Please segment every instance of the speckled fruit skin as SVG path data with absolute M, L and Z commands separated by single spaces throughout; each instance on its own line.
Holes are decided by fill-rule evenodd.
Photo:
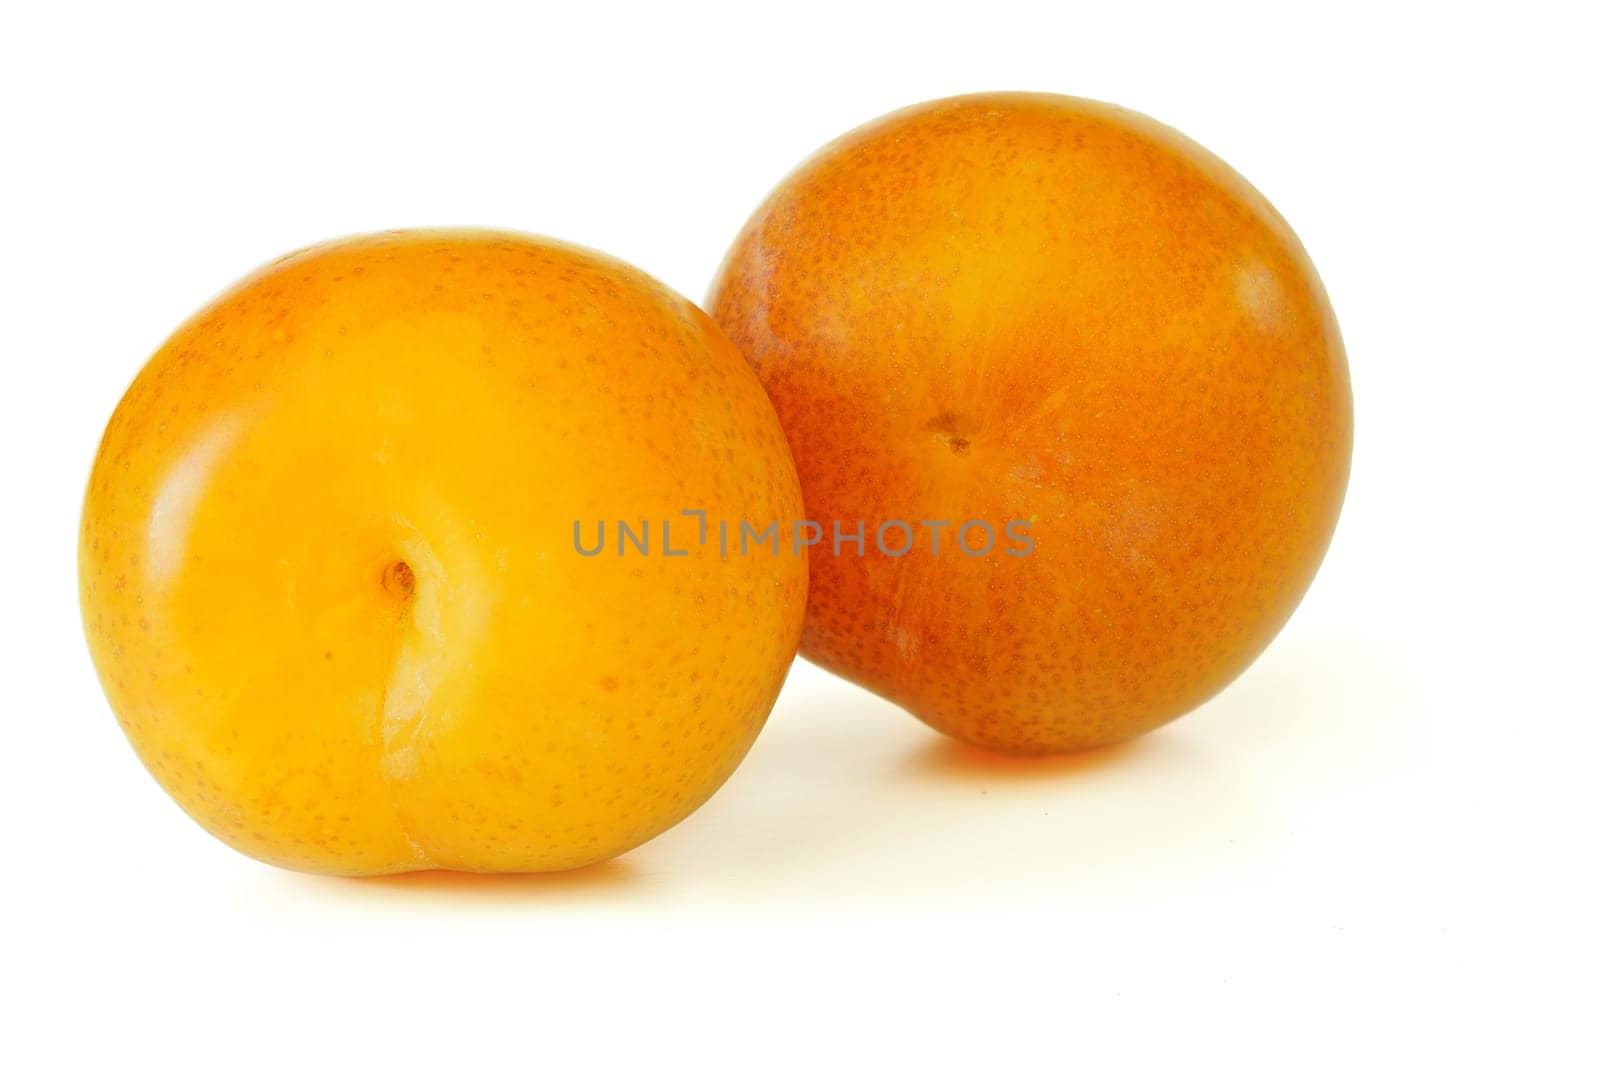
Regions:
M 161 785 L 209 832 L 255 858 L 304 871 L 365 875 L 428 868 L 508 872 L 568 869 L 614 856 L 675 824 L 713 794 L 746 753 L 772 706 L 799 641 L 806 590 L 805 556 L 692 551 L 685 557 L 648 556 L 579 555 L 572 525 L 582 519 L 590 548 L 597 520 L 665 520 L 683 509 L 794 520 L 802 510 L 793 462 L 771 407 L 750 369 L 703 312 L 650 278 L 616 260 L 547 240 L 483 232 L 421 231 L 339 240 L 279 260 L 225 294 L 180 329 L 144 368 L 109 421 L 86 496 L 80 540 L 81 599 L 91 651 L 110 700 L 134 748 Z M 672 529 L 676 552 L 694 544 L 691 525 Z
M 766 385 L 791 442 L 811 519 L 831 522 L 1031 519 L 1031 556 L 931 554 L 928 539 L 900 559 L 815 548 L 802 654 L 900 704 L 948 734 L 997 751 L 1034 754 L 1075 750 L 1134 737 L 1198 706 L 1239 674 L 1281 628 L 1309 585 L 1329 542 L 1344 495 L 1353 438 L 1347 363 L 1332 311 L 1311 262 L 1284 220 L 1235 171 L 1180 134 L 1133 112 L 1097 102 L 1040 94 L 986 94 L 926 103 L 877 120 L 824 148 L 778 186 L 740 235 L 714 284 L 708 307 Z

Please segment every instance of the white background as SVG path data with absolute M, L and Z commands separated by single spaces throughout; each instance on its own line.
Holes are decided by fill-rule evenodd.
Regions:
M 1580 5 L 1008 4 L 988 0 L 947 7 L 817 3 L 616 9 L 570 5 L 8 5 L 0 28 L 3 515 L 4 1007 L 0 1059 L 318 1063 L 344 1058 L 796 1062 L 1414 1062 L 1448 1054 L 1525 1062 L 1596 1062 L 1596 545 L 1596 211 L 1594 31 Z M 80 636 L 74 571 L 77 509 L 101 427 L 137 368 L 179 322 L 230 281 L 277 254 L 332 235 L 409 225 L 482 224 L 546 233 L 613 252 L 698 299 L 746 214 L 794 163 L 832 137 L 887 110 L 934 96 L 999 87 L 1057 91 L 1118 101 L 1180 128 L 1230 161 L 1277 204 L 1313 254 L 1341 319 L 1355 382 L 1358 448 L 1343 522 L 1314 589 L 1280 639 L 1242 679 L 1200 711 L 1146 739 L 1103 754 L 1019 764 L 957 748 L 893 708 L 802 663 L 744 767 L 698 815 L 619 861 L 564 877 L 339 881 L 283 873 L 232 853 L 191 824 L 142 771 L 104 703 Z

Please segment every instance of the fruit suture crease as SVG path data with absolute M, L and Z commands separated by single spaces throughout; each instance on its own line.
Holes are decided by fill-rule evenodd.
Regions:
M 688 816 L 735 770 L 765 721 L 797 650 L 960 739 L 1007 753 L 1062 752 L 1134 737 L 1196 707 L 1242 672 L 1281 628 L 1309 585 L 1332 535 L 1349 473 L 1353 411 L 1344 350 L 1327 296 L 1303 247 L 1265 198 L 1223 162 L 1168 127 L 1112 105 L 1039 94 L 990 94 L 930 102 L 879 119 L 824 147 L 778 186 L 737 237 L 702 310 L 626 263 L 552 240 L 488 231 L 406 231 L 334 241 L 274 261 L 199 311 L 151 358 L 110 417 L 88 484 L 80 533 L 80 596 L 90 651 L 116 717 L 151 774 L 203 828 L 251 857 L 306 871 L 364 876 L 421 869 L 542 872 L 586 865 L 628 850 Z
M 765 524 L 721 519 L 716 520 L 715 548 L 720 556 L 761 551 L 778 554 L 786 532 L 789 553 L 799 555 L 820 546 L 836 556 L 849 550 L 862 557 L 871 548 L 883 555 L 895 559 L 919 548 L 936 557 L 953 546 L 969 556 L 984 557 L 1002 544 L 995 525 L 979 518 L 964 521 L 925 519 L 914 522 L 889 518 L 877 524 L 869 537 L 867 520 L 848 523 L 833 519 L 831 537 L 825 537 L 822 523 L 804 519 L 783 530 L 776 519 Z M 698 537 L 673 547 L 671 519 L 660 519 L 656 550 L 662 557 L 681 557 L 708 545 L 708 514 L 702 509 L 682 509 L 680 516 L 698 516 Z M 621 519 L 613 521 L 615 555 L 652 556 L 651 522 L 645 519 L 633 524 Z M 576 519 L 573 524 L 573 548 L 581 555 L 593 557 L 605 552 L 607 523 L 601 519 L 589 524 Z M 1034 551 L 1028 520 L 1013 520 L 999 524 L 1005 535 L 1004 555 L 1026 557 Z M 592 532 L 586 535 L 584 527 L 592 525 Z

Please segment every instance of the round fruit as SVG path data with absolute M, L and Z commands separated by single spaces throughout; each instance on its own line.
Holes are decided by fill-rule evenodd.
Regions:
M 1311 263 L 1288 226 L 1257 191 L 1206 150 L 1154 121 L 1111 105 L 1049 95 L 992 94 L 937 101 L 889 115 L 830 144 L 784 181 L 746 225 L 711 292 L 711 311 L 766 385 L 792 445 L 810 517 L 829 533 L 812 553 L 812 583 L 801 653 L 906 707 L 937 728 L 987 748 L 1024 754 L 1073 750 L 1135 737 L 1197 706 L 1239 674 L 1280 629 L 1310 583 L 1331 537 L 1347 481 L 1352 429 L 1348 371 L 1334 316 Z M 987 554 L 969 553 L 951 542 L 962 524 L 979 521 L 1020 534 Z M 884 553 L 871 532 L 885 522 L 909 523 L 917 540 L 904 554 Z M 831 541 L 833 522 L 852 534 L 866 521 L 867 551 Z M 896 526 L 885 540 L 897 552 L 906 538 Z
M 678 822 L 718 788 L 747 751 L 772 706 L 799 639 L 806 585 L 805 559 L 790 552 L 721 555 L 680 511 L 794 521 L 802 508 L 791 456 L 758 381 L 711 321 L 683 298 L 624 263 L 556 242 L 488 232 L 403 232 L 334 242 L 280 259 L 220 298 L 179 330 L 144 368 L 110 419 L 88 487 L 80 543 L 81 597 L 90 646 L 108 696 L 135 749 L 162 786 L 207 830 L 250 856 L 298 870 L 365 875 L 425 868 L 519 872 L 571 868 L 618 854 Z M 613 539 L 591 556 L 597 532 L 620 519 L 648 532 L 649 552 Z

